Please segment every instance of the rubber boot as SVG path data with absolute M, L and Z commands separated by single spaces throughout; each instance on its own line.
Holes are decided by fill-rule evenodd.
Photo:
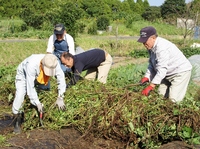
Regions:
M 21 133 L 21 125 L 23 121 L 24 117 L 24 114 L 22 113 L 17 113 L 19 114 L 15 114 L 14 117 L 14 123 L 13 121 L 14 127 L 14 132 L 17 133 Z

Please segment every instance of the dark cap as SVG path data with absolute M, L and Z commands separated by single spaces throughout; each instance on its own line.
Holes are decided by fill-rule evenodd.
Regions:
M 149 37 L 156 34 L 156 29 L 154 27 L 150 26 L 143 28 L 140 30 L 140 39 L 139 37 L 138 42 L 145 43 L 148 39 Z
M 54 28 L 54 34 L 63 34 L 65 29 L 65 28 L 63 24 L 56 24 Z

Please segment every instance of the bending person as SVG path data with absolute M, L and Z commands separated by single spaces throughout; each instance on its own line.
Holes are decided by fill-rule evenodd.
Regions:
M 72 71 L 74 74 L 74 82 L 70 82 L 71 85 L 75 84 L 80 78 L 80 75 L 82 71 L 87 70 L 87 72 L 85 78 L 89 80 L 95 80 L 96 77 L 97 79 L 97 80 L 105 84 L 106 83 L 108 74 L 112 64 L 112 57 L 106 51 L 99 49 L 92 49 L 79 54 L 73 56 L 73 55 L 67 52 L 64 52 L 61 56 L 61 62 L 66 66 L 72 69 Z M 98 76 L 97 74 L 98 72 Z
M 16 80 L 15 79 L 16 92 L 12 107 L 12 111 L 14 115 L 14 132 L 19 133 L 20 133 L 21 129 L 20 128 L 22 116 L 23 116 L 21 111 L 22 105 L 24 101 L 24 96 L 27 94 L 30 100 L 31 104 L 32 104 L 37 107 L 38 111 L 39 112 L 43 112 L 43 105 L 39 100 L 36 90 L 36 85 L 39 84 L 47 85 L 49 80 L 51 76 L 56 76 L 58 85 L 58 97 L 56 101 L 56 105 L 61 109 L 65 109 L 65 105 L 63 100 L 65 89 L 66 91 L 66 85 L 65 81 L 64 74 L 59 64 L 56 56 L 52 54 L 33 54 L 20 63 L 17 69 Z

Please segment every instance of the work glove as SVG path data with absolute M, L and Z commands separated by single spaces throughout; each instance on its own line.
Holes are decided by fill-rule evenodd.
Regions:
M 149 85 L 149 86 L 145 88 L 142 92 L 143 95 L 148 96 L 149 96 L 150 92 L 154 89 L 153 87 Z
M 56 101 L 55 105 L 57 105 L 59 110 L 65 110 L 66 109 L 63 98 L 62 97 L 58 97 Z
M 43 113 L 43 105 L 44 104 L 41 103 L 37 104 L 38 112 Z
M 149 79 L 147 77 L 143 77 L 140 81 L 140 83 L 139 81 L 140 85 L 144 85 L 145 83 L 149 82 Z

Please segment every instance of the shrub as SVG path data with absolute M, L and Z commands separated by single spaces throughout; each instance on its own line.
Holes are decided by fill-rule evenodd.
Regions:
M 191 56 L 196 54 L 200 54 L 200 48 L 193 48 L 188 47 L 181 49 L 181 50 L 187 58 Z
M 97 18 L 97 29 L 100 30 L 106 30 L 107 26 L 109 26 L 110 22 L 109 18 L 105 16 L 99 16 L 101 17 Z
M 88 28 L 88 34 L 95 35 L 97 34 L 97 24 L 95 23 L 91 23 L 93 24 L 89 27 Z

